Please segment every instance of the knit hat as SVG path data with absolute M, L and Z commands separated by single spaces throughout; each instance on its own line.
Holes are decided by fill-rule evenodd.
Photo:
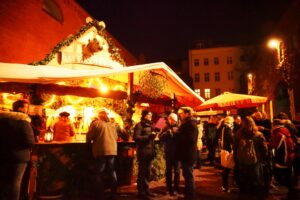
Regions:
M 148 110 L 143 110 L 141 114 L 141 119 L 145 119 L 144 118 L 147 114 L 152 113 Z
M 62 112 L 58 115 L 61 117 L 69 117 L 70 114 L 67 112 Z
M 175 113 L 171 113 L 169 116 L 169 118 L 170 118 L 177 122 L 178 121 L 178 117 Z

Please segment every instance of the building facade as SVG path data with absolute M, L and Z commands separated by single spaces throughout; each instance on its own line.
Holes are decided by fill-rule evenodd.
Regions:
M 189 50 L 189 74 L 193 81 L 193 87 L 196 93 L 205 98 L 205 99 L 209 99 L 227 91 L 230 92 L 241 92 L 241 79 L 244 79 L 246 85 L 248 80 L 241 77 L 243 73 L 249 66 L 246 61 L 246 53 L 249 47 L 236 46 L 224 47 L 202 48 L 202 46 L 197 49 L 193 49 Z
M 55 46 L 60 42 L 70 36 L 70 34 L 78 32 L 82 26 L 86 24 L 86 19 L 91 16 L 75 1 L 71 0 L 56 1 L 50 0 L 27 0 L 25 4 L 23 0 L 15 0 L 11 1 L 1 1 L 0 8 L 0 36 L 1 40 L 0 45 L 0 62 L 26 64 L 39 61 L 45 58 L 48 53 L 52 51 Z M 124 59 L 127 66 L 139 64 L 137 60 L 130 52 L 125 49 L 123 45 L 114 38 L 111 34 L 107 33 L 113 42 L 119 50 L 119 52 Z

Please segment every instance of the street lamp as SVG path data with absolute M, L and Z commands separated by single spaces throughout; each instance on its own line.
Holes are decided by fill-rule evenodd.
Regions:
M 291 76 L 291 74 L 287 74 L 285 73 L 289 73 L 290 69 L 286 69 L 286 68 L 290 68 L 292 66 L 288 65 L 288 58 L 285 58 L 285 48 L 284 43 L 281 39 L 277 39 L 273 38 L 275 39 L 270 39 L 268 42 L 268 47 L 272 49 L 276 49 L 278 64 L 276 67 L 277 70 L 281 69 L 281 75 L 284 79 L 288 86 L 288 91 L 290 108 L 290 112 L 292 119 L 295 119 L 295 111 L 294 94 L 292 86 L 291 88 L 290 85 L 289 80 L 285 80 L 287 79 L 284 77 Z
M 248 94 L 252 94 L 253 90 L 253 76 L 250 72 L 247 76 L 248 80 L 248 85 L 247 83 L 248 89 Z
M 268 41 L 268 44 L 267 44 L 270 49 L 275 49 L 276 51 L 276 53 L 278 64 L 276 68 L 277 69 L 278 69 L 282 66 L 284 58 L 283 49 L 283 42 L 279 39 L 273 38 Z

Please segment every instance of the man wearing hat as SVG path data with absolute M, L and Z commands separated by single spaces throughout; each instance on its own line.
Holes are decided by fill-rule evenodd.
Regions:
M 179 161 L 175 158 L 176 148 L 176 144 L 174 139 L 174 135 L 177 133 L 178 125 L 178 118 L 176 114 L 175 113 L 171 113 L 168 117 L 167 124 L 162 130 L 160 134 L 159 135 L 159 139 L 164 142 L 165 151 L 166 167 L 166 179 L 167 191 L 167 195 L 174 196 L 178 194 L 180 175 L 180 166 Z M 173 180 L 173 169 L 174 171 L 174 183 Z
M 53 129 L 53 137 L 54 141 L 58 141 L 71 142 L 75 134 L 75 130 L 74 126 L 71 122 L 69 118 L 69 115 L 71 115 L 67 112 L 62 112 L 59 114 L 59 118 L 58 121 L 54 124 Z
M 156 196 L 155 194 L 149 192 L 149 184 L 148 184 L 150 177 L 150 172 L 152 161 L 155 158 L 154 140 L 156 136 L 152 122 L 152 113 L 148 110 L 143 110 L 141 116 L 141 122 L 137 123 L 134 129 L 134 135 L 133 139 L 135 140 L 137 148 L 138 170 L 137 187 L 138 191 L 138 195 L 140 199 L 150 199 Z
M 96 199 L 103 199 L 104 193 L 104 182 L 103 178 L 105 173 L 109 176 L 110 180 L 109 181 L 109 185 L 111 189 L 111 199 L 116 199 L 117 191 L 117 178 L 115 168 L 115 160 L 117 153 L 117 140 L 118 136 L 114 124 L 109 121 L 108 112 L 104 109 L 100 109 L 98 119 L 94 120 L 90 125 L 89 130 L 86 136 L 87 143 L 92 142 L 92 152 L 97 164 L 96 174 L 97 178 L 96 186 Z M 105 167 L 107 170 L 105 171 Z

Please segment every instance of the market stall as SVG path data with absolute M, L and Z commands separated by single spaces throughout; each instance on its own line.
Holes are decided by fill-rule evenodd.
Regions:
M 38 115 L 45 119 L 39 142 L 33 147 L 32 166 L 29 185 L 31 198 L 35 195 L 39 197 L 64 194 L 68 196 L 76 190 L 83 195 L 89 192 L 88 180 L 92 174 L 93 166 L 89 146 L 85 142 L 85 134 L 92 119 L 96 117 L 99 109 L 104 107 L 110 111 L 111 115 L 122 128 L 123 118 L 129 118 L 138 123 L 140 116 L 140 110 L 146 107 L 154 112 L 161 113 L 172 110 L 176 106 L 185 105 L 195 107 L 204 101 L 179 78 L 175 72 L 163 62 L 132 66 L 125 66 L 125 62 L 107 36 L 104 30 L 105 26 L 103 22 L 92 21 L 87 23 L 80 31 L 61 42 L 48 54 L 44 60 L 29 65 L 23 64 L 0 63 L 0 110 L 9 110 L 13 101 L 18 99 L 25 98 L 31 100 L 30 115 Z M 129 184 L 133 166 L 134 150 L 134 141 L 118 141 L 118 172 L 120 184 Z M 47 131 L 58 115 L 64 111 L 68 112 L 76 130 L 75 136 L 72 142 L 65 143 L 52 141 L 51 132 Z

